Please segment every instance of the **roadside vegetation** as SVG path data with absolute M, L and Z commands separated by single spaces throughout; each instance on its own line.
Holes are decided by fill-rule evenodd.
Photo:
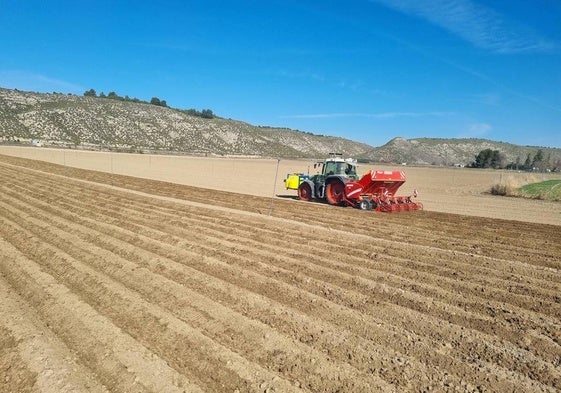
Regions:
M 532 180 L 525 184 L 520 184 L 525 181 L 520 178 L 509 177 L 503 181 L 502 176 L 499 181 L 491 186 L 490 193 L 496 195 L 537 199 L 551 201 L 561 201 L 561 180 L 557 179 L 538 181 Z
M 561 170 L 561 159 L 552 157 L 550 152 L 546 155 L 542 149 L 538 149 L 534 154 L 528 153 L 523 161 L 519 155 L 515 161 L 507 163 L 506 156 L 498 150 L 488 149 L 484 149 L 479 152 L 470 166 L 472 168 L 481 168 L 506 169 L 522 171 L 539 172 L 555 172 Z

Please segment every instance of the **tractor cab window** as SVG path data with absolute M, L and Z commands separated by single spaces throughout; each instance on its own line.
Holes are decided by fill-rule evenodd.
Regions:
M 336 175 L 340 175 L 352 178 L 356 178 L 357 175 L 356 170 L 356 166 L 350 163 L 346 162 L 329 161 L 324 164 L 324 168 L 323 173 L 325 176 Z
M 339 164 L 341 164 L 341 163 L 329 161 L 325 163 L 324 172 L 326 176 L 334 175 L 337 174 L 341 174 Z
M 329 161 L 325 163 L 324 172 L 326 176 L 335 175 L 339 175 L 352 177 L 356 176 L 356 167 L 348 162 Z

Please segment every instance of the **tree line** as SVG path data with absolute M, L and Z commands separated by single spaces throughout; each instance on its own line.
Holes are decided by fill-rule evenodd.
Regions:
M 551 155 L 549 152 L 546 157 L 542 149 L 538 149 L 534 155 L 528 153 L 524 161 L 518 156 L 515 162 L 506 163 L 506 156 L 498 150 L 488 149 L 483 149 L 476 156 L 470 167 L 475 168 L 485 168 L 504 169 L 521 170 L 544 171 L 555 171 L 561 169 L 561 160 L 558 159 L 556 162 L 552 162 Z
M 118 95 L 116 92 L 112 91 L 106 95 L 103 91 L 98 95 L 94 89 L 90 89 L 85 91 L 83 95 L 87 97 L 103 98 L 112 99 L 120 101 L 149 104 L 168 108 L 179 111 L 186 114 L 191 116 L 195 116 L 208 119 L 211 119 L 216 117 L 212 110 L 208 109 L 204 109 L 201 111 L 194 109 L 180 109 L 168 107 L 166 100 L 162 100 L 157 97 L 152 97 L 150 101 L 146 101 L 135 98 L 131 98 L 127 95 L 123 97 Z

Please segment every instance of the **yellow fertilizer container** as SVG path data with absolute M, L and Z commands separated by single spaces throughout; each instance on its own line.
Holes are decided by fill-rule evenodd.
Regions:
M 300 173 L 295 173 L 291 174 L 288 174 L 285 180 L 285 185 L 287 189 L 290 189 L 297 190 L 299 186 L 304 179 L 309 178 L 308 176 Z

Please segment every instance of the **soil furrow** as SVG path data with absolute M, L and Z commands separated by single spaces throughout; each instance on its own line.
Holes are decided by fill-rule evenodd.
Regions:
M 473 301 L 468 304 L 462 304 L 462 297 L 458 300 L 451 301 L 449 296 L 438 296 L 432 293 L 430 297 L 438 297 L 444 301 L 451 303 L 459 302 L 460 307 L 470 308 L 470 314 L 474 311 L 482 312 L 484 315 L 491 314 L 496 321 L 496 316 L 503 316 L 506 321 L 505 326 L 501 326 L 496 323 L 492 323 L 478 318 L 469 323 L 473 316 L 468 318 L 467 323 L 461 321 L 467 317 L 460 316 L 466 312 L 457 308 L 455 312 L 456 316 L 452 322 L 470 327 L 475 327 L 485 332 L 494 331 L 502 329 L 507 329 L 508 334 L 504 333 L 501 336 L 513 337 L 512 341 L 518 344 L 523 343 L 528 340 L 528 336 L 525 332 L 530 330 L 534 333 L 532 339 L 537 356 L 541 356 L 546 355 L 546 360 L 556 359 L 559 355 L 558 350 L 551 346 L 551 342 L 547 340 L 543 341 L 539 337 L 535 335 L 536 329 L 535 324 L 527 322 L 529 319 L 520 314 L 516 309 L 506 309 L 503 304 L 492 301 L 483 304 L 478 308 L 477 303 Z M 450 307 L 443 308 L 441 312 L 437 313 L 438 304 L 431 300 L 429 302 L 425 300 L 418 304 L 418 301 L 410 298 L 397 303 L 399 304 L 436 315 L 449 313 Z M 395 292 L 388 294 L 388 289 L 387 284 L 392 285 L 389 275 L 377 277 L 380 282 L 382 279 L 385 283 L 384 291 L 379 291 L 379 301 L 383 301 L 389 297 L 403 298 L 403 294 L 399 294 Z M 333 288 L 326 287 L 326 285 L 320 283 L 312 292 L 319 295 L 326 294 L 336 294 L 341 292 L 339 287 Z M 405 281 L 401 278 L 396 278 L 394 286 L 401 285 L 409 288 L 409 285 L 405 285 Z M 415 290 L 423 289 L 423 284 L 410 284 Z M 363 285 L 366 292 L 372 294 L 372 285 Z M 428 296 L 432 290 L 424 288 L 422 292 L 424 296 Z M 316 275 L 325 277 L 326 271 L 318 271 Z M 291 281 L 298 280 L 292 274 L 287 281 Z M 516 332 L 509 328 L 514 320 Z M 291 265 L 292 271 L 299 269 L 298 265 Z M 244 254 L 251 253 L 252 249 L 244 249 Z M 276 259 L 271 255 L 263 255 L 269 259 Z M 281 271 L 277 269 L 273 273 L 278 276 Z M 216 246 L 220 246 L 220 242 L 224 243 L 223 239 L 217 242 Z M 357 303 L 357 299 L 351 299 L 350 303 Z M 199 225 L 198 232 L 205 231 Z M 308 271 L 305 273 L 314 276 L 313 272 Z M 341 270 L 345 268 L 340 265 L 336 267 Z M 302 273 L 298 279 L 302 282 Z M 205 241 L 208 243 L 209 239 L 205 237 Z M 553 325 L 550 329 L 556 331 Z M 189 237 L 195 237 L 192 233 Z M 361 304 L 360 300 L 357 304 Z M 351 288 L 345 288 L 351 290 Z
M 19 371 L 17 377 L 0 378 L 0 387 L 6 383 L 2 391 L 25 391 L 26 386 L 34 386 L 37 390 L 47 393 L 58 393 L 82 391 L 95 392 L 107 392 L 106 388 L 98 381 L 92 371 L 77 363 L 72 353 L 44 323 L 38 318 L 30 317 L 33 313 L 31 308 L 15 292 L 1 276 L 0 279 L 0 296 L 3 300 L 0 306 L 0 314 L 2 318 L 0 329 L 0 340 L 4 340 L 0 347 L 6 349 L 11 348 L 17 348 L 13 356 L 1 355 L 0 359 L 10 360 L 11 366 L 4 365 L 1 370 Z M 11 246 L 4 242 L 0 242 L 2 249 L 0 257 L 9 261 L 17 262 L 9 253 Z
M 177 369 L 183 372 L 188 371 L 189 378 L 213 391 L 232 391 L 236 389 L 243 391 L 254 391 L 258 386 L 247 381 L 246 377 L 253 376 L 270 386 L 275 385 L 283 391 L 293 391 L 294 388 L 267 372 L 252 365 L 237 355 L 217 345 L 197 331 L 158 307 L 139 299 L 118 284 L 77 261 L 59 249 L 33 238 L 27 241 L 34 241 L 34 249 L 24 251 L 36 261 L 40 261 L 41 269 L 48 271 L 75 291 L 91 305 L 100 311 L 114 323 Z M 192 357 L 185 358 L 185 353 L 189 353 Z M 202 372 L 213 369 L 212 373 Z M 12 242 L 15 236 L 10 233 Z
M 547 250 L 554 255 L 560 251 L 556 241 L 548 241 L 552 234 L 557 233 L 546 226 L 547 232 L 542 232 L 527 228 L 528 224 L 524 222 L 524 227 L 520 229 L 519 239 L 516 243 L 522 247 L 525 243 L 529 239 L 533 249 L 542 252 Z M 391 220 L 399 219 L 403 220 L 403 215 L 386 215 L 381 219 L 376 216 L 376 222 L 371 226 L 369 221 L 360 221 L 357 226 L 360 232 L 364 232 L 364 229 L 369 227 L 376 228 L 376 223 L 384 225 L 391 221 L 392 226 L 396 228 L 396 232 L 405 233 L 411 226 L 410 224 L 402 229 Z M 326 206 L 321 206 L 321 210 L 326 216 L 313 215 L 319 219 L 323 219 L 327 217 L 333 217 L 332 210 Z M 190 191 L 188 195 L 190 195 L 207 191 L 186 186 L 175 186 L 178 188 L 183 188 Z M 123 177 L 128 181 L 138 182 L 142 180 L 128 177 Z M 438 224 L 437 228 L 442 226 L 447 225 L 446 220 L 442 220 Z M 427 217 L 423 217 L 422 220 L 417 221 L 420 225 L 428 221 Z M 461 242 L 448 242 L 447 247 L 451 244 L 457 246 L 461 245 Z M 103 180 L 102 174 L 96 174 L 97 181 Z M 485 232 L 485 227 L 478 226 L 478 232 Z M 519 249 L 514 255 L 522 255 L 523 249 Z M 521 226 L 521 223 L 508 223 L 516 227 Z M 409 240 L 420 239 L 419 233 Z M 474 243 L 472 249 L 466 251 L 472 253 L 474 248 L 479 247 Z M 345 213 L 349 214 L 355 214 L 358 212 L 350 210 Z M 376 236 L 382 235 L 388 231 L 381 232 L 377 231 Z M 468 217 L 457 216 L 463 220 L 471 219 Z M 472 238 L 478 233 L 470 233 L 470 238 Z M 476 250 L 476 254 L 480 255 L 482 250 Z M 165 183 L 167 188 L 171 188 L 170 183 Z M 315 206 L 310 205 L 308 210 L 312 210 Z M 539 240 L 544 244 L 535 245 Z M 522 261 L 527 261 L 529 258 L 523 258 Z M 496 229 L 492 228 L 493 233 L 496 233 Z M 431 243 L 434 243 L 434 238 L 431 238 Z M 501 264 L 507 260 L 500 260 Z M 506 244 L 514 244 L 512 241 Z M 531 258 L 532 263 L 536 262 Z M 358 215 L 363 219 L 363 215 Z M 439 236 L 438 240 L 443 240 Z M 463 238 L 455 238 L 459 240 Z M 121 185 L 126 187 L 126 184 Z
M 482 243 L 488 243 L 488 239 L 496 238 L 497 230 L 503 229 L 494 225 L 493 220 L 428 212 L 415 212 L 405 215 L 368 215 L 349 209 L 344 209 L 346 213 L 333 215 L 333 207 L 279 200 L 277 203 L 289 208 L 290 216 L 286 218 L 309 222 L 310 217 L 323 216 L 322 221 L 333 228 L 342 228 L 341 221 L 334 217 L 345 215 L 352 219 L 345 220 L 345 227 L 358 233 L 367 233 L 368 228 L 382 228 L 390 224 L 396 231 L 383 231 L 377 234 L 395 240 L 406 239 L 410 241 L 418 240 L 419 244 L 434 245 L 435 241 L 446 245 L 455 243 L 458 250 L 468 241 L 470 246 L 463 251 L 467 252 Z M 65 167 L 59 165 L 28 160 L 14 157 L 2 156 L 3 160 L 38 170 L 50 170 L 54 173 L 107 184 L 117 184 L 122 187 L 140 191 L 148 190 L 159 195 L 191 200 L 253 211 L 267 211 L 271 202 L 268 198 L 261 198 L 248 195 L 243 196 L 215 190 L 209 190 L 152 180 L 134 178 L 129 176 L 110 174 Z M 515 242 L 504 242 L 512 247 L 516 243 L 518 252 L 511 252 L 512 256 L 520 257 L 520 261 L 526 261 L 535 264 L 542 260 L 549 261 L 559 250 L 557 244 L 551 236 L 555 231 L 554 226 L 538 225 L 513 221 L 505 222 L 512 230 L 520 233 Z M 450 237 L 459 230 L 468 229 L 475 226 L 479 228 L 477 232 L 471 231 L 469 237 Z M 424 233 L 431 233 L 436 228 L 448 228 L 440 236 L 423 239 Z M 487 248 L 490 256 L 499 257 L 505 253 L 495 243 L 492 248 Z M 431 230 L 418 232 L 418 225 Z M 283 216 L 286 209 L 279 209 L 279 213 Z M 540 228 L 550 228 L 542 234 Z M 447 222 L 449 217 L 454 217 L 453 222 Z M 412 218 L 417 225 L 410 225 Z M 238 198 L 232 198 L 233 194 Z
M 559 305 L 550 301 L 541 293 L 529 292 L 529 285 L 512 284 L 512 281 L 521 281 L 525 278 L 510 273 L 509 280 L 504 281 L 505 288 L 501 291 L 500 278 L 494 277 L 491 286 L 488 280 L 482 283 L 481 286 L 475 286 L 470 282 L 478 279 L 471 272 L 467 272 L 458 277 L 456 270 L 449 269 L 452 278 L 445 282 L 450 282 L 448 288 L 451 289 L 454 282 L 456 284 L 453 289 L 457 291 L 457 285 L 463 286 L 462 292 L 468 292 L 474 296 L 481 297 L 488 300 L 499 300 L 505 303 L 509 303 L 516 299 L 520 302 L 512 302 L 513 305 L 531 309 L 533 311 L 543 311 L 548 312 L 546 307 L 554 307 L 555 312 L 559 313 Z M 416 257 L 415 263 L 409 259 L 403 260 L 396 258 L 390 258 L 391 263 L 386 263 L 388 260 L 388 256 L 381 253 L 372 252 L 367 260 L 362 259 L 358 259 L 358 265 L 363 266 L 372 265 L 372 255 L 375 255 L 376 259 L 383 259 L 380 261 L 376 261 L 376 269 L 385 271 L 394 274 L 399 271 L 407 280 L 413 279 L 418 280 L 420 272 L 424 265 L 419 261 L 423 253 L 417 250 L 414 253 Z M 323 250 L 313 249 L 313 254 L 301 255 L 313 261 L 314 256 L 322 253 Z M 475 278 L 468 283 L 463 283 L 462 278 L 468 275 Z M 558 300 L 557 292 L 551 292 L 547 295 L 554 300 Z M 347 255 L 345 262 L 348 264 L 353 257 L 349 255 L 351 249 L 344 253 Z M 547 284 L 542 281 L 539 285 L 534 285 L 533 288 L 539 288 Z M 538 296 L 542 298 L 538 307 L 537 302 L 533 301 Z M 473 308 L 473 301 L 472 304 L 464 305 L 464 308 Z M 403 264 L 412 265 L 408 268 L 403 269 Z M 273 242 L 279 240 L 276 238 L 268 241 Z M 401 262 L 403 263 L 396 266 L 396 262 Z M 519 297 L 516 292 L 521 292 Z M 236 228 L 236 234 L 240 231 Z M 259 239 L 259 235 L 253 235 Z M 285 232 L 283 237 L 288 235 Z M 288 248 L 289 243 L 284 247 Z M 484 274 L 479 277 L 486 277 Z M 508 317 L 512 320 L 512 315 Z M 229 231 L 229 228 L 224 231 Z
M 491 348 L 489 347 L 485 348 L 488 350 Z
M 403 374 L 404 368 L 406 369 L 408 365 L 407 360 L 403 360 L 403 357 L 398 356 L 394 359 L 392 359 L 388 362 L 382 362 L 382 367 L 379 369 L 382 374 L 386 375 L 386 379 L 390 377 L 392 372 Z M 348 351 L 351 349 L 347 349 L 345 353 L 354 354 L 348 356 L 356 356 L 356 351 L 354 350 Z M 388 344 L 396 337 L 394 333 L 387 339 Z M 455 381 L 450 375 L 442 382 L 449 381 Z M 438 360 L 436 364 L 441 364 L 442 359 Z M 372 330 L 373 325 L 371 323 L 371 328 L 368 330 Z M 391 370 L 387 365 L 392 365 Z M 447 364 L 450 362 L 448 361 L 443 364 Z M 411 374 L 410 372 L 406 374 Z M 443 374 L 446 376 L 446 373 Z
M 89 242 L 82 245 L 80 239 L 73 235 L 81 230 L 74 224 L 67 224 L 67 233 L 59 235 L 60 240 L 50 238 L 49 243 L 53 244 L 58 249 L 87 264 L 122 282 L 126 282 L 137 291 L 144 293 L 144 297 L 153 303 L 158 294 L 158 286 L 154 284 L 139 286 L 135 284 L 134 276 L 138 273 L 134 270 L 139 266 L 132 262 L 124 261 L 114 255 L 95 250 L 96 237 Z M 314 355 L 312 349 L 297 348 L 302 345 L 296 341 L 288 345 L 288 341 L 277 337 L 277 341 L 281 341 L 283 345 L 268 350 L 283 358 L 285 363 L 290 366 L 291 357 L 295 354 L 297 358 L 292 360 L 291 368 L 298 369 L 301 374 L 309 376 L 304 382 L 314 390 L 325 390 L 320 387 L 326 383 L 330 386 L 337 386 L 336 381 L 331 381 L 329 376 L 334 374 L 337 369 L 340 373 L 346 367 L 345 363 L 336 366 L 332 365 L 318 353 Z M 239 317 L 233 318 L 241 327 L 232 324 L 221 329 L 230 332 L 227 336 L 221 337 L 225 343 L 238 347 L 248 338 L 241 336 L 241 332 L 247 333 L 256 327 L 240 322 Z M 185 312 L 175 311 L 191 324 L 194 320 L 205 332 L 205 325 L 212 325 L 212 330 L 217 329 L 218 321 L 199 322 L 203 311 L 209 307 L 198 310 L 194 318 L 185 318 Z M 382 380 L 376 381 L 374 377 L 374 384 L 371 388 L 378 386 L 385 391 L 389 390 L 389 385 L 384 386 Z M 267 336 L 267 342 L 271 345 L 271 338 L 275 336 L 273 331 L 266 331 L 259 336 Z M 174 292 L 159 295 L 162 301 L 169 302 Z M 57 218 L 51 218 L 51 233 L 54 226 L 60 227 L 66 225 L 56 224 Z M 359 376 L 355 375 L 349 370 L 354 384 L 358 384 Z M 269 357 L 268 353 L 262 354 L 256 353 L 252 355 L 257 358 Z M 185 299 L 178 310 L 184 309 L 189 306 Z M 175 309 L 165 304 L 160 304 L 171 312 Z M 290 347 L 290 353 L 286 353 L 283 349 L 286 346 Z M 325 374 L 318 374 L 317 368 L 324 370 Z M 170 283 L 162 282 L 162 286 L 170 287 Z M 347 388 L 353 384 L 346 381 Z M 251 345 L 247 342 L 246 347 L 251 349 Z M 302 376 L 292 374 L 293 378 Z M 176 288 L 185 290 L 181 285 Z M 238 329 L 238 337 L 234 336 Z M 41 235 L 36 230 L 35 235 Z M 127 263 L 123 268 L 122 263 Z M 34 217 L 41 215 L 37 213 Z M 223 314 L 227 313 L 222 309 Z
M 12 243 L 3 249 L 9 249 L 14 245 L 18 252 L 12 252 L 6 258 L 2 258 L 0 268 L 3 276 L 22 298 L 36 310 L 48 328 L 52 330 L 79 359 L 85 365 L 94 372 L 97 378 L 107 389 L 128 392 L 147 392 L 158 391 L 157 386 L 166 385 L 170 391 L 180 392 L 185 390 L 199 393 L 200 389 L 172 370 L 165 364 L 105 319 L 81 299 L 25 255 L 36 250 L 34 246 L 39 245 L 33 237 L 12 224 L 2 220 L 2 236 Z M 57 263 L 61 260 L 53 257 L 50 263 Z
M 280 198 L 265 198 L 85 170 L 0 155 L 0 296 L 0 311 L 9 317 L 0 323 L 0 332 L 6 332 L 4 352 L 14 366 L 1 375 L 21 380 L 22 391 L 52 380 L 52 386 L 90 386 L 113 391 L 265 391 L 391 391 L 556 391 L 561 389 L 561 247 L 561 234 L 556 226 L 422 211 L 402 214 L 381 214 Z M 51 352 L 50 363 L 40 363 L 29 354 Z M 51 374 L 46 365 L 57 367 Z
M 509 270 L 508 276 L 505 279 L 506 282 L 511 282 L 512 280 L 521 281 L 529 277 L 522 275 L 525 273 L 534 273 L 537 271 L 527 269 L 527 266 L 522 266 L 515 271 L 515 267 L 513 265 Z M 551 278 L 551 272 L 545 272 L 546 276 L 544 277 L 547 281 L 538 283 L 538 286 L 543 286 L 552 285 L 551 290 L 553 291 L 557 291 L 561 288 L 557 283 L 561 281 L 561 277 L 557 276 Z M 400 247 L 394 250 L 386 248 L 382 251 L 388 255 L 382 255 L 378 254 L 376 258 L 387 258 L 394 254 L 403 256 L 404 252 L 400 252 Z M 519 285 L 510 285 L 509 292 L 512 292 L 517 290 L 524 291 L 523 287 Z M 491 269 L 487 268 L 486 270 L 487 274 L 495 272 L 501 272 L 497 269 Z M 470 263 L 468 259 L 462 270 L 465 270 L 465 266 L 473 266 L 473 262 Z M 416 259 L 419 259 L 419 250 L 415 250 Z M 500 260 L 495 262 L 503 264 L 508 261 Z M 470 272 L 466 272 L 465 275 L 470 274 L 470 278 L 474 275 Z M 297 233 L 293 236 L 299 238 L 301 234 Z M 152 208 L 158 208 L 153 205 L 146 205 Z M 112 202 L 116 202 L 117 198 L 112 198 Z M 521 294 L 529 295 L 526 288 L 526 292 Z M 453 261 L 445 261 L 449 264 Z M 444 250 L 439 250 L 444 254 Z M 434 255 L 429 255 L 434 259 Z M 448 255 L 443 255 L 444 259 Z M 479 266 L 474 266 L 474 268 L 479 268 Z M 481 277 L 485 277 L 485 275 L 480 275 Z M 118 200 L 122 200 L 122 198 L 118 198 Z M 200 213 L 200 209 L 196 212 Z M 353 252 L 357 252 L 356 248 Z M 395 258 L 391 261 L 395 262 Z M 485 281 L 483 285 L 487 284 Z M 453 254 L 456 255 L 457 251 Z

